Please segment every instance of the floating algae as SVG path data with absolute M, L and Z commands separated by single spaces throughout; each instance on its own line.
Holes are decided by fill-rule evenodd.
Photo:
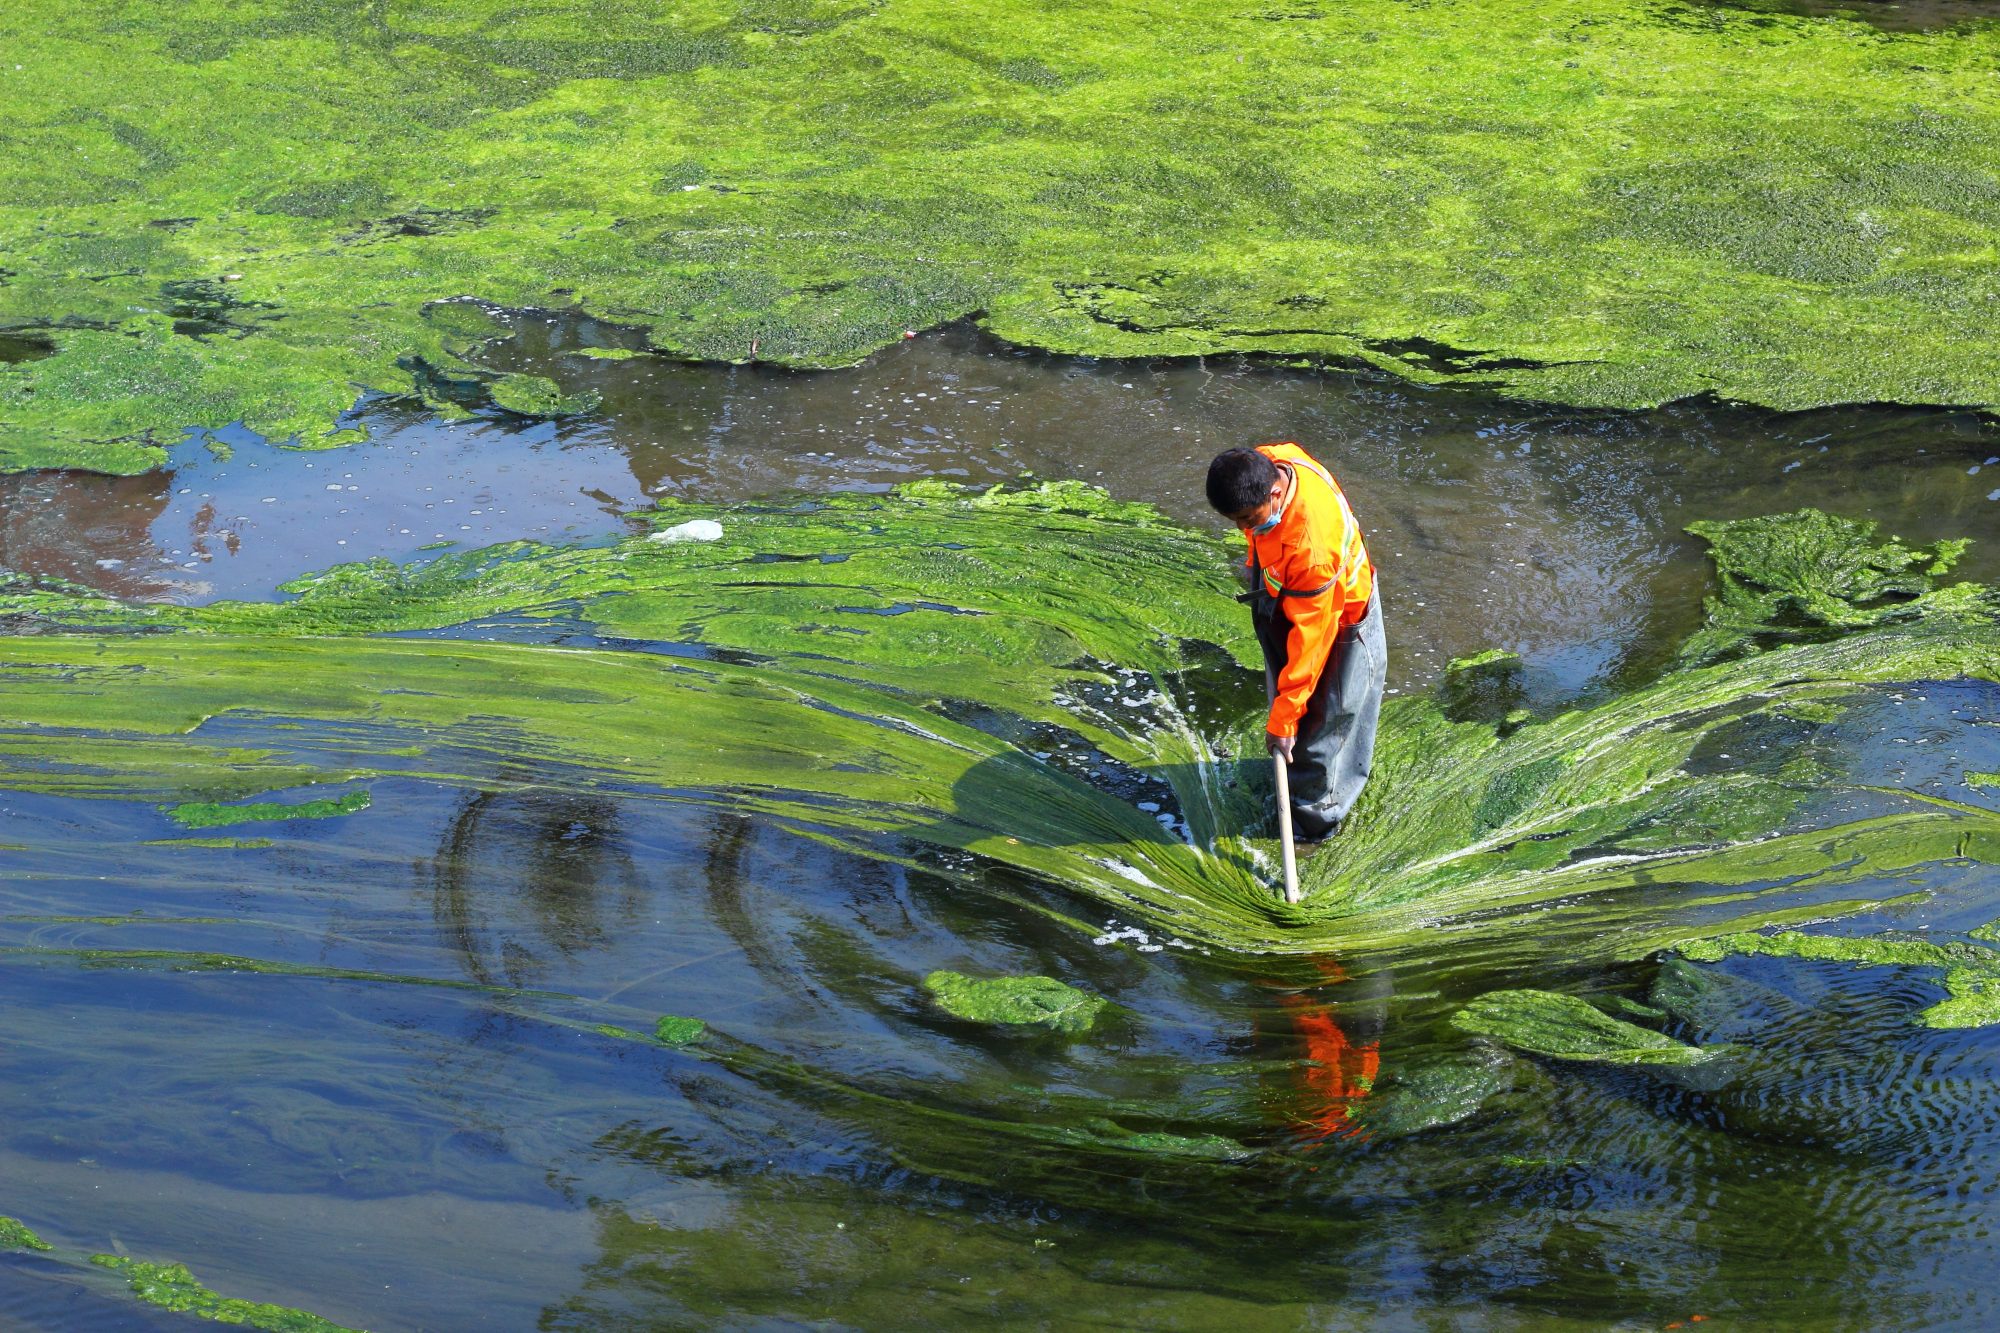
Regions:
M 1230 547 L 1075 483 L 973 493 L 929 483 L 889 497 L 842 496 L 790 508 L 667 505 L 648 516 L 659 527 L 726 518 L 717 542 L 560 549 L 519 542 L 402 567 L 376 560 L 294 579 L 287 602 L 138 607 L 58 585 L 21 585 L 0 597 L 0 610 L 51 631 L 0 641 L 11 785 L 92 797 L 220 802 L 287 785 L 385 774 L 476 787 L 501 765 L 530 762 L 541 786 L 626 792 L 727 807 L 873 855 L 901 856 L 912 843 L 976 853 L 1227 948 L 1311 952 L 1338 938 L 1351 954 L 1423 941 L 1440 922 L 1479 914 L 1481 948 L 1531 950 L 1559 935 L 1572 956 L 1642 957 L 1690 938 L 1838 914 L 1828 890 L 1941 860 L 2000 858 L 2000 812 L 1870 788 L 1867 814 L 1828 813 L 1824 796 L 1846 788 L 1829 722 L 1883 684 L 2000 674 L 1993 593 L 1975 585 L 1936 586 L 1945 555 L 1827 540 L 1844 529 L 1810 512 L 1711 528 L 1733 589 L 1711 610 L 1731 635 L 1729 652 L 1596 706 L 1514 726 L 1452 719 L 1426 698 L 1389 705 L 1372 783 L 1347 831 L 1306 866 L 1304 905 L 1276 904 L 1239 836 L 1266 808 L 1254 762 L 1255 717 L 1218 736 L 1194 724 L 1190 672 L 1214 673 L 1218 647 L 1245 670 L 1255 655 L 1224 578 Z M 1808 634 L 1755 632 L 1743 606 L 1792 607 L 1804 587 L 1820 611 Z M 535 628 L 538 642 L 487 642 L 452 636 L 501 621 Z M 1135 806 L 1172 801 L 1185 838 Z
M 1487 993 L 1457 1013 L 1452 1021 L 1461 1031 L 1494 1039 L 1520 1051 L 1566 1061 L 1628 1065 L 1691 1065 L 1712 1059 L 1717 1052 L 1687 1045 L 1665 1035 L 1610 1016 L 1578 997 L 1534 990 L 1510 990 Z
M 1090 1028 L 1109 1001 L 1047 976 L 998 977 L 979 979 L 940 969 L 924 977 L 923 987 L 940 1009 L 954 1017 L 970 1022 L 1004 1026 L 1040 1027 L 1064 1033 L 1078 1033 Z
M 1383 1140 L 1401 1138 L 1462 1123 L 1477 1114 L 1492 1098 L 1510 1088 L 1515 1080 L 1511 1057 L 1456 1056 L 1419 1065 L 1416 1069 L 1396 1071 L 1349 1112 L 1351 1121 L 1372 1139 Z
M 151 1263 L 117 1255 L 101 1254 L 92 1257 L 91 1263 L 113 1270 L 126 1279 L 132 1293 L 141 1300 L 167 1310 L 227 1324 L 240 1325 L 276 1333 L 357 1333 L 353 1330 L 305 1311 L 273 1304 L 224 1297 L 202 1285 L 184 1265 Z
M 1992 603 L 1985 589 L 1973 584 L 1938 585 L 1970 544 L 1962 539 L 1914 549 L 1895 539 L 1875 545 L 1876 522 L 1849 519 L 1812 510 L 1722 523 L 1696 522 L 1688 530 L 1708 542 L 1717 567 L 1719 593 L 1707 603 L 1708 624 L 1683 647 L 1682 660 L 1699 663 L 1781 643 L 1807 642 L 1860 628 L 1935 614 L 1991 615 Z
M 671 1046 L 684 1046 L 691 1045 L 701 1040 L 707 1032 L 707 1025 L 703 1020 L 671 1015 L 659 1017 L 655 1025 L 653 1034 L 656 1040 Z
M 366 779 L 413 743 L 425 753 L 394 772 L 471 785 L 490 764 L 527 759 L 582 791 L 606 780 L 739 809 L 879 851 L 887 838 L 974 851 L 1062 881 L 1092 885 L 1112 902 L 1193 903 L 1246 925 L 1264 918 L 1264 893 L 1240 863 L 1207 850 L 1220 831 L 1252 822 L 1256 804 L 1178 707 L 1177 677 L 1227 643 L 1245 660 L 1240 610 L 1225 593 L 1226 545 L 1078 485 L 964 495 L 933 486 L 890 498 L 839 496 L 808 508 L 724 510 L 675 505 L 656 513 L 659 527 L 726 516 L 724 540 L 559 549 L 520 543 L 399 567 L 377 560 L 292 581 L 289 602 L 134 607 L 60 587 L 25 587 L 6 600 L 20 615 L 84 632 L 0 641 L 0 654 L 23 669 L 2 685 L 40 725 L 64 729 L 59 755 L 39 728 L 8 729 L 0 748 L 28 762 L 30 786 L 62 793 L 173 797 L 193 786 L 209 801 L 317 780 Z M 654 653 L 364 634 L 448 628 L 501 615 L 589 643 L 656 649 Z M 313 748 L 331 774 L 302 759 L 297 731 L 274 734 L 265 748 L 207 741 L 218 719 L 348 724 Z M 1106 772 L 1177 798 L 1193 847 L 1130 804 L 1092 786 Z M 1184 603 L 1163 608 L 1148 590 L 1163 579 L 1190 591 Z M 1047 742 L 1040 757 L 1012 743 L 1032 732 Z M 118 691 L 92 689 L 108 672 L 125 682 Z
M 88 1264 L 117 1273 L 124 1280 L 130 1294 L 149 1304 L 221 1323 L 251 1327 L 275 1333 L 358 1333 L 304 1310 L 222 1296 L 199 1283 L 184 1265 L 146 1262 L 120 1255 L 96 1254 L 88 1257 Z M 0 1250 L 23 1250 L 48 1255 L 82 1269 L 83 1255 L 64 1254 L 16 1219 L 0 1216 Z
M 0 1249 L 8 1249 L 47 1252 L 54 1248 L 24 1224 L 13 1218 L 0 1217 Z
M 1874 687 L 1956 677 L 2000 679 L 1995 594 L 1979 584 L 1939 585 L 1961 544 L 1930 551 L 1867 543 L 1874 526 L 1803 512 L 1696 528 L 1715 548 L 1722 588 L 1683 662 L 1659 680 L 1598 706 L 1528 723 L 1503 736 L 1489 725 L 1453 725 L 1433 703 L 1414 701 L 1389 708 L 1374 777 L 1348 833 L 1307 867 L 1308 912 L 1348 915 L 1352 943 L 1382 939 L 1400 921 L 1409 940 L 1426 924 L 1467 911 L 1529 906 L 1611 889 L 1773 884 L 1814 891 L 1943 859 L 2000 859 L 2000 816 L 1973 806 L 1866 787 L 1889 804 L 1867 818 L 1815 816 L 1829 792 L 1865 786 L 1839 776 L 1838 745 L 1823 734 Z M 1565 908 L 1578 922 L 1577 948 L 1639 958 L 1688 932 L 1606 899 Z
M 532 417 L 560 417 L 588 412 L 598 406 L 599 398 L 595 393 L 567 394 L 552 380 L 539 376 L 515 374 L 502 377 L 490 386 L 490 396 L 495 405 L 509 412 Z
M 334 798 L 319 798 L 296 804 L 265 802 L 234 805 L 205 802 L 187 802 L 170 807 L 166 812 L 175 822 L 189 828 L 212 828 L 252 822 L 274 822 L 292 819 L 324 819 L 335 818 L 367 809 L 371 803 L 371 792 L 362 789 Z
M 329 445 L 357 387 L 420 398 L 448 413 L 490 400 L 523 412 L 575 410 L 568 392 L 501 379 L 476 363 L 491 326 L 467 296 L 513 308 L 571 307 L 633 324 L 676 356 L 846 365 L 918 328 L 977 313 L 1002 337 L 1059 351 L 1130 357 L 1244 351 L 1359 362 L 1418 381 L 1487 384 L 1539 400 L 1636 407 L 1700 392 L 1787 408 L 1855 400 L 1994 405 L 1995 159 L 2000 116 L 1989 87 L 2000 25 L 1858 37 L 1845 23 L 1709 9 L 1697 23 L 1638 0 L 1451 0 L 1414 11 L 1397 0 L 1355 0 L 1297 16 L 1233 4 L 1052 6 L 706 0 L 672 8 L 473 0 L 377 13 L 364 41 L 332 0 L 285 0 L 250 27 L 221 0 L 136 8 L 113 26 L 56 5 L 14 6 L 0 108 L 11 134 L 0 168 L 0 324 L 42 354 L 0 362 L 0 466 L 72 465 L 124 472 L 157 466 L 185 431 L 240 423 L 271 438 Z

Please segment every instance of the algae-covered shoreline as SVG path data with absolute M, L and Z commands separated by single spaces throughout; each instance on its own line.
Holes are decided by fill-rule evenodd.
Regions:
M 470 398 L 533 414 L 588 408 L 539 377 L 500 377 L 466 359 L 495 328 L 478 306 L 577 308 L 638 326 L 670 356 L 844 365 L 914 329 L 973 314 L 1014 342 L 1097 356 L 1191 356 L 1230 350 L 1371 366 L 1403 377 L 1578 405 L 1640 406 L 1701 393 L 1784 408 L 1853 400 L 1994 406 L 1992 329 L 2000 23 L 1894 34 L 1842 20 L 1604 0 L 1525 8 L 1489 0 L 1254 9 L 825 3 L 702 4 L 665 13 L 625 6 L 350 10 L 316 0 L 274 0 L 256 11 L 202 4 L 105 14 L 33 2 L 0 19 L 7 152 L 0 156 L 0 466 L 145 470 L 184 436 L 238 422 L 271 438 L 335 445 L 359 391 L 413 395 L 447 412 Z

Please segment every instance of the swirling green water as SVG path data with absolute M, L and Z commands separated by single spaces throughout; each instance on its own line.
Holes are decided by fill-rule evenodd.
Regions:
M 1723 564 L 1722 592 L 1679 668 L 1622 698 L 1541 720 L 1457 721 L 1428 699 L 1390 704 L 1374 780 L 1354 828 L 1309 865 L 1301 907 L 1274 906 L 1256 846 L 1239 835 L 1261 822 L 1258 766 L 1227 757 L 1255 744 L 1241 715 L 1221 727 L 1200 716 L 1199 677 L 1248 662 L 1240 611 L 1222 590 L 1223 547 L 1082 486 L 962 494 L 927 484 L 888 498 L 838 497 L 792 508 L 662 508 L 658 528 L 719 518 L 723 540 L 551 549 L 520 543 L 400 567 L 378 560 L 287 583 L 286 602 L 136 607 L 59 588 L 20 587 L 0 608 L 62 632 L 7 640 L 5 696 L 16 722 L 0 739 L 31 789 L 168 801 L 227 802 L 274 789 L 400 773 L 470 783 L 469 756 L 531 760 L 580 793 L 611 783 L 756 814 L 867 848 L 884 836 L 962 851 L 1044 876 L 1205 942 L 1262 952 L 1386 946 L 1439 919 L 1569 901 L 1632 885 L 1827 884 L 1940 858 L 1991 854 L 1994 817 L 1979 807 L 1912 796 L 1865 819 L 1823 826 L 1793 818 L 1835 781 L 1813 738 L 1843 699 L 1869 686 L 2000 673 L 1991 590 L 1945 580 L 1956 551 L 1870 545 L 1873 526 L 1802 513 L 1704 528 Z M 213 718 L 367 725 L 367 735 L 305 764 L 279 746 L 218 746 L 204 735 Z M 1592 947 L 1644 956 L 1683 927 L 1628 919 Z M 438 632 L 497 623 L 606 645 L 474 641 Z M 1166 827 L 1131 805 L 1142 788 L 1171 797 Z

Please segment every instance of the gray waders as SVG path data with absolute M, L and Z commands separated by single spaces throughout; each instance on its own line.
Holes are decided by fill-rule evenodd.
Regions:
M 1370 773 L 1386 673 L 1386 652 L 1378 590 L 1362 620 L 1342 628 L 1302 716 L 1288 773 L 1295 835 L 1307 839 L 1322 839 L 1336 832 L 1358 798 Z M 1281 598 L 1271 596 L 1260 580 L 1251 598 L 1253 624 L 1272 682 L 1285 665 L 1291 624 L 1283 611 Z

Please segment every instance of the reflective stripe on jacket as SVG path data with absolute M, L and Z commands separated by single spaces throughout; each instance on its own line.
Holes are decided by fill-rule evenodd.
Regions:
M 1259 569 L 1263 591 L 1278 600 L 1290 625 L 1285 666 L 1279 674 L 1267 726 L 1272 735 L 1293 736 L 1342 626 L 1362 620 L 1374 591 L 1374 571 L 1355 518 L 1342 491 L 1326 469 L 1293 442 L 1259 445 L 1256 449 L 1277 464 L 1289 465 L 1297 481 L 1275 528 L 1263 534 L 1250 534 L 1247 563 Z

